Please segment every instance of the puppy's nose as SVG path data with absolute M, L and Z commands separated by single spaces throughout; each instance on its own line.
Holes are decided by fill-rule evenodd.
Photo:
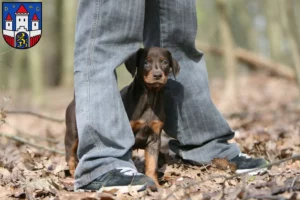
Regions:
M 159 79 L 162 78 L 162 72 L 155 72 L 154 71 L 153 76 L 155 79 Z

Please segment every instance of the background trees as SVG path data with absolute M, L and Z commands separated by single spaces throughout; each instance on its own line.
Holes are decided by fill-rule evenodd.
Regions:
M 300 40 L 300 22 L 295 19 L 300 18 L 300 13 L 295 11 L 300 8 L 300 2 L 295 0 L 254 0 L 250 1 L 244 0 L 196 0 L 197 6 L 198 27 L 197 44 L 198 49 L 205 52 L 210 79 L 218 77 L 227 79 L 224 86 L 224 94 L 227 100 L 224 104 L 224 108 L 232 105 L 239 94 L 236 79 L 241 73 L 245 75 L 261 69 L 277 76 L 286 78 L 285 73 L 289 74 L 290 80 L 300 80 Z M 43 104 L 45 93 L 50 89 L 61 87 L 72 89 L 73 85 L 73 57 L 75 24 L 77 5 L 77 1 L 57 0 L 43 1 L 43 32 L 42 39 L 36 47 L 25 51 L 13 50 L 0 38 L 0 52 L 8 52 L 0 55 L 0 85 L 3 90 L 7 91 L 16 98 L 24 93 L 29 93 L 32 104 Z M 123 67 L 118 68 L 119 86 L 123 86 L 129 82 L 131 78 Z M 245 52 L 236 52 L 241 49 Z

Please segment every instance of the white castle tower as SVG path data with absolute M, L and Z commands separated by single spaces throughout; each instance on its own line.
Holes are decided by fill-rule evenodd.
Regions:
M 31 21 L 32 21 L 32 31 L 37 30 L 39 30 L 39 20 L 36 14 L 34 14 L 34 15 Z
M 15 14 L 16 14 L 16 25 L 17 29 L 22 27 L 26 30 L 28 30 L 28 16 L 29 14 L 25 7 L 22 4 L 20 7 Z
M 12 31 L 13 23 L 12 25 L 13 21 L 12 18 L 10 14 L 8 14 L 5 20 L 6 21 L 5 24 L 5 29 L 8 30 Z

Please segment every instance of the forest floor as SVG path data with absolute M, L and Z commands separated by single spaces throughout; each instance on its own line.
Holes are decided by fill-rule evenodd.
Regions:
M 6 113 L 7 117 L 2 114 L 3 123 L 0 127 L 0 133 L 7 135 L 0 138 L 0 199 L 70 199 L 74 200 L 83 199 L 213 199 L 300 199 L 300 159 L 292 159 L 273 166 L 265 172 L 254 176 L 248 175 L 235 176 L 225 159 L 216 159 L 209 165 L 198 166 L 186 163 L 172 156 L 167 156 L 166 162 L 158 171 L 164 174 L 161 179 L 165 181 L 164 187 L 157 192 L 146 191 L 138 193 L 133 191 L 125 195 L 119 194 L 115 196 L 110 193 L 78 193 L 73 191 L 73 179 L 65 176 L 66 163 L 62 154 L 64 150 L 64 134 L 65 128 L 64 124 L 41 119 L 33 116 Z M 236 105 L 232 105 L 235 114 L 224 114 L 230 125 L 236 132 L 236 136 L 231 142 L 236 142 L 244 153 L 257 157 L 264 157 L 272 163 L 300 154 L 300 110 L 296 103 L 298 91 L 295 84 L 280 78 L 272 77 L 262 74 L 251 74 L 253 75 L 238 78 L 239 86 Z M 64 115 L 64 110 L 71 99 L 73 90 L 59 89 L 47 93 L 51 101 L 42 108 L 26 107 L 26 110 L 30 109 L 35 112 L 62 119 Z M 227 99 L 222 99 L 224 81 L 215 79 L 211 83 L 212 98 L 217 107 Z M 23 110 L 25 98 L 21 101 L 1 95 L 4 110 L 17 109 Z M 140 158 L 135 161 L 139 170 L 144 171 L 140 162 L 144 160 Z M 24 137 L 27 141 L 14 141 Z M 40 145 L 37 149 L 31 145 Z M 59 151 L 56 154 L 50 151 Z

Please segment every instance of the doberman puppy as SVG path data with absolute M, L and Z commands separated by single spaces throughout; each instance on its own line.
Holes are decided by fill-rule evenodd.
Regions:
M 145 149 L 145 174 L 150 177 L 155 181 L 158 187 L 159 185 L 157 178 L 157 165 L 160 148 L 161 138 L 161 132 L 165 121 L 164 104 L 164 87 L 168 79 L 169 72 L 172 71 L 174 76 L 178 74 L 180 69 L 179 65 L 172 57 L 171 53 L 165 49 L 157 47 L 152 47 L 148 49 L 140 49 L 125 62 L 125 66 L 134 78 L 132 83 L 121 90 L 121 95 L 125 109 L 129 119 L 132 130 L 135 136 L 135 143 L 132 149 Z M 66 155 L 66 159 L 68 163 L 71 175 L 74 175 L 75 170 L 77 163 L 77 153 L 78 140 L 75 113 L 75 102 L 74 99 L 69 105 L 66 112 L 66 126 L 67 126 L 65 138 Z

